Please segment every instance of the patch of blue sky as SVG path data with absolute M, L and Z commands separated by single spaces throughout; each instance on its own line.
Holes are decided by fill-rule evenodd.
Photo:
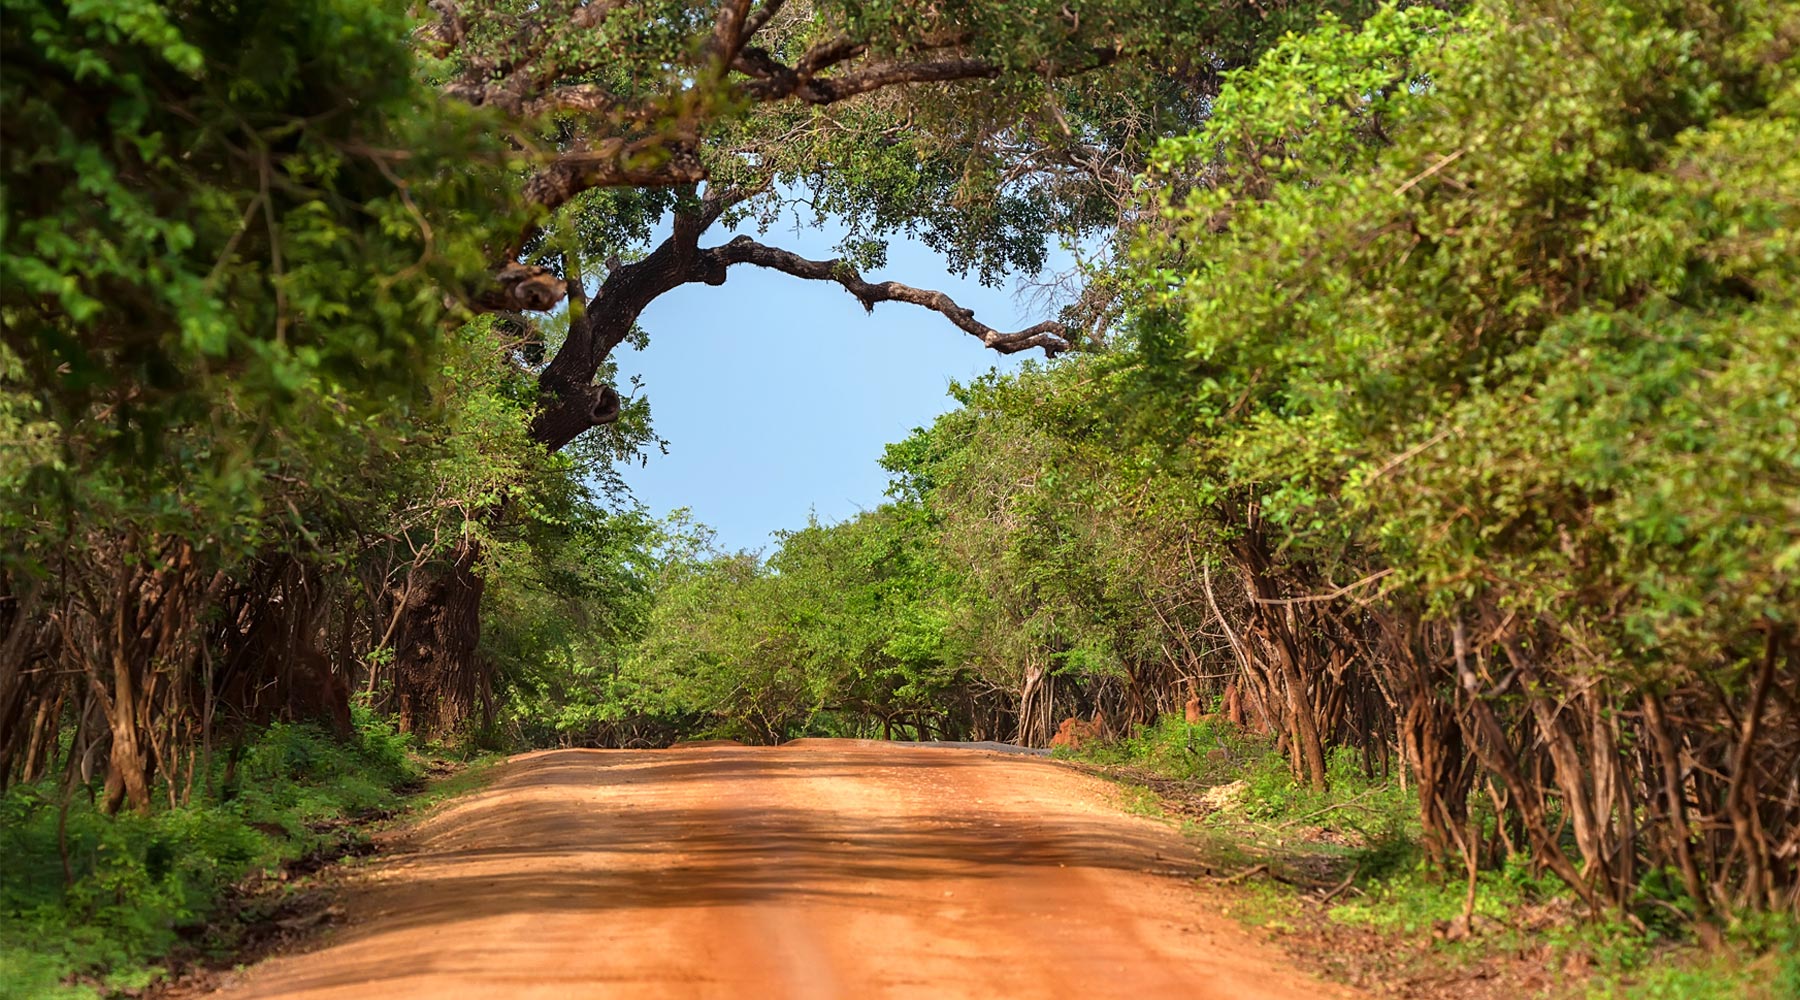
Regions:
M 651 339 L 644 351 L 619 348 L 620 385 L 641 376 L 657 433 L 668 442 L 668 455 L 652 454 L 645 466 L 626 469 L 624 478 L 637 498 L 657 517 L 683 506 L 718 532 L 716 545 L 726 550 L 771 548 L 774 531 L 804 527 L 810 515 L 828 523 L 846 519 L 883 501 L 888 477 L 878 464 L 884 447 L 954 406 L 946 392 L 952 380 L 968 380 L 995 368 L 1015 371 L 1029 355 L 999 356 L 935 312 L 900 303 L 882 303 L 870 314 L 839 286 L 746 266 L 734 268 L 724 286 L 688 285 L 658 299 L 640 318 Z M 1052 306 L 946 272 L 942 258 L 920 243 L 896 240 L 885 268 L 864 277 L 943 290 L 993 328 L 1012 331 L 1041 321 Z M 759 238 L 815 259 L 829 258 L 840 233 L 780 228 Z M 705 245 L 725 242 L 734 234 L 721 231 L 702 240 Z

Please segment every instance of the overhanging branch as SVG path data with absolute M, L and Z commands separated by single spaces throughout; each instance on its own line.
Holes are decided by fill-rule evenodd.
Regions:
M 540 407 L 531 427 L 533 439 L 554 452 L 588 429 L 615 420 L 620 411 L 616 392 L 594 381 L 607 357 L 629 334 L 641 313 L 660 296 L 684 284 L 724 284 L 730 266 L 747 263 L 810 280 L 829 280 L 842 286 L 870 311 L 879 302 L 904 302 L 937 312 L 993 350 L 1005 354 L 1041 348 L 1049 358 L 1075 347 L 1066 326 L 1050 320 L 1015 332 L 998 331 L 976 320 L 975 313 L 941 292 L 894 282 L 868 282 L 844 260 L 815 261 L 742 235 L 721 246 L 699 250 L 696 240 L 731 205 L 753 196 L 760 188 L 730 188 L 690 202 L 676 213 L 674 232 L 644 259 L 614 268 L 589 302 L 557 352 L 539 375 Z
M 973 311 L 960 305 L 945 293 L 890 281 L 875 283 L 865 281 L 855 269 L 843 260 L 813 261 L 786 250 L 762 244 L 747 236 L 739 236 L 725 245 L 702 252 L 697 266 L 715 265 L 708 270 L 722 279 L 723 267 L 747 263 L 810 280 L 829 280 L 840 284 L 871 312 L 877 303 L 890 301 L 913 304 L 939 313 L 990 348 L 1005 355 L 1039 348 L 1050 358 L 1073 347 L 1066 326 L 1054 321 L 1046 321 L 1016 332 L 1001 332 L 978 321 Z

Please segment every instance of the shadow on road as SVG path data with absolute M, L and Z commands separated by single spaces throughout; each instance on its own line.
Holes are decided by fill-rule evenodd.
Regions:
M 947 750 L 772 750 L 764 748 L 709 748 L 668 751 L 559 751 L 513 762 L 489 788 L 457 803 L 425 826 L 414 849 L 393 859 L 404 868 L 363 888 L 361 911 L 374 914 L 382 937 L 480 918 L 529 917 L 547 929 L 579 924 L 567 918 L 658 910 L 786 904 L 879 910 L 906 898 L 909 884 L 927 880 L 1031 879 L 1044 870 L 1092 868 L 1197 875 L 1189 857 L 1173 857 L 1168 834 L 1101 813 L 1089 817 L 1064 809 L 1034 810 L 1015 796 L 1006 810 L 959 795 L 961 768 L 999 768 L 1003 777 L 1048 766 L 1037 761 Z M 375 950 L 304 974 L 292 986 L 310 988 L 373 983 L 416 967 L 401 956 Z M 877 811 L 827 795 L 836 778 L 896 791 Z M 705 797 L 684 789 L 707 788 Z

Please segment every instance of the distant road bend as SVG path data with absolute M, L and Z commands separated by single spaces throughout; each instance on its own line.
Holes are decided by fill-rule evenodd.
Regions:
M 488 787 L 434 812 L 411 833 L 404 849 L 357 877 L 348 890 L 346 925 L 330 931 L 316 950 L 256 965 L 224 991 L 232 998 L 647 998 L 1135 998 L 1318 1000 L 1355 994 L 1308 978 L 1223 916 L 1181 876 L 1193 866 L 1179 835 L 1153 820 L 1122 814 L 1105 782 L 1040 759 L 981 750 L 804 739 L 777 749 L 710 745 L 659 751 L 548 751 L 511 759 Z

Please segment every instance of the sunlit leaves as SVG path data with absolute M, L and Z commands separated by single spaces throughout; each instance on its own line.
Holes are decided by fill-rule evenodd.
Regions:
M 175 16 L 163 5 L 139 2 L 55 4 L 8 0 L 5 21 L 5 250 L 0 259 L 0 307 L 5 341 L 21 363 L 4 378 L 58 423 L 80 477 L 64 485 L 80 507 L 157 511 L 157 525 L 254 548 L 263 477 L 283 466 L 326 484 L 325 468 L 353 468 L 377 425 L 393 426 L 431 403 L 430 367 L 464 284 L 485 270 L 490 229 L 507 223 L 479 124 L 462 108 L 442 103 L 412 77 L 403 16 L 390 5 L 310 2 L 204 7 Z M 30 505 L 47 498 L 12 496 L 6 502 Z
M 1800 377 L 1793 320 L 1800 181 L 1793 53 L 1772 41 L 1792 15 L 1755 2 L 1703 17 L 1676 2 L 1618 2 L 1573 17 L 1488 6 L 1453 21 L 1433 12 L 1382 13 L 1355 32 L 1332 25 L 1283 45 L 1230 83 L 1205 130 L 1165 147 L 1165 176 L 1199 178 L 1202 187 L 1164 201 L 1175 236 L 1146 240 L 1141 342 L 1153 355 L 1160 393 L 1195 429 L 1187 453 L 1207 479 L 1258 497 L 1291 551 L 1353 576 L 1370 565 L 1393 564 L 1442 610 L 1477 596 L 1567 622 L 1572 634 L 1610 634 L 1613 647 L 1582 645 L 1606 668 L 1717 657 L 1769 620 L 1792 620 L 1795 592 L 1774 561 L 1791 548 L 1800 460 L 1783 403 Z

